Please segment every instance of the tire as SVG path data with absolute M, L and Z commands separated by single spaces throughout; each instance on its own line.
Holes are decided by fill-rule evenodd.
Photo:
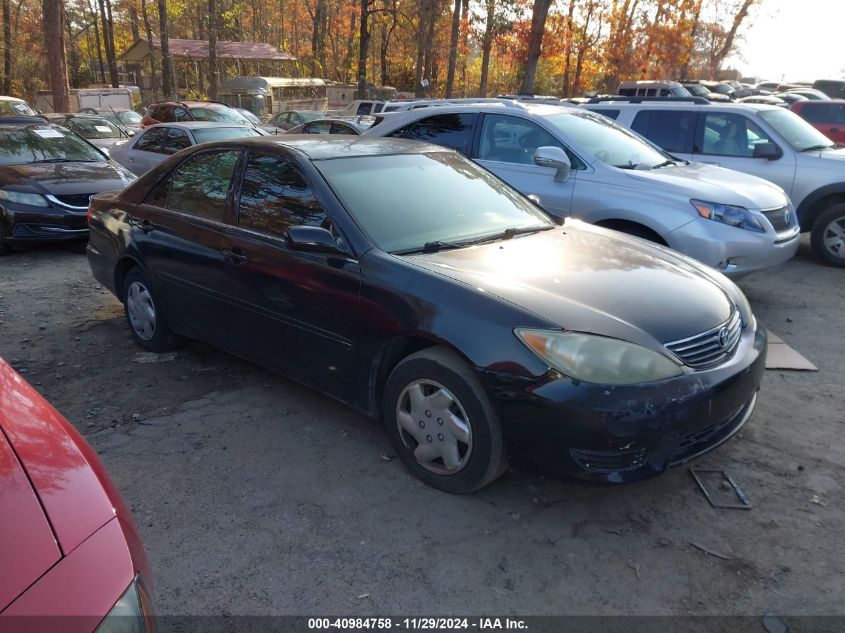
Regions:
M 827 264 L 838 267 L 845 267 L 845 201 L 829 205 L 814 221 L 811 232 L 811 245 L 817 256 Z
M 146 277 L 140 269 L 136 267 L 129 271 L 123 281 L 123 299 L 125 314 L 134 339 L 140 346 L 150 351 L 159 353 L 169 351 L 178 347 L 182 339 L 171 331 L 168 325 L 163 311 L 161 302 Z
M 386 428 L 396 453 L 411 472 L 424 483 L 449 493 L 464 494 L 483 488 L 503 473 L 506 464 L 500 421 L 478 378 L 456 354 L 443 348 L 435 347 L 422 350 L 405 358 L 394 368 L 385 385 L 382 407 Z

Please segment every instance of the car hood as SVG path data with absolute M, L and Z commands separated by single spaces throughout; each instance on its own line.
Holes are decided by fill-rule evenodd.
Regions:
M 468 248 L 407 256 L 407 260 L 432 272 L 449 277 L 514 304 L 564 329 L 594 333 L 630 341 L 659 350 L 662 344 L 695 335 L 719 325 L 728 319 L 733 307 L 726 291 L 715 281 L 719 276 L 704 274 L 699 266 L 665 248 L 617 232 L 569 220 L 563 228 Z
M 53 565 L 61 556 L 69 553 L 115 516 L 115 510 L 101 482 L 80 448 L 81 439 L 56 410 L 52 407 L 4 361 L 0 358 L 0 510 L 0 607 L 0 611 Z
M 33 188 L 42 193 L 57 195 L 88 194 L 122 189 L 136 177 L 112 161 L 97 162 L 35 163 L 0 167 L 0 186 L 16 188 Z
M 782 207 L 788 205 L 788 198 L 782 189 L 766 180 L 737 171 L 694 162 L 689 164 L 650 170 L 626 170 L 626 175 L 630 178 L 657 188 L 673 186 L 679 194 L 692 198 L 723 204 L 741 206 L 749 209 L 764 210 Z

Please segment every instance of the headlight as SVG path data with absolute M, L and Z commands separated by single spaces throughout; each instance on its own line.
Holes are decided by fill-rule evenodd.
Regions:
M 743 207 L 721 204 L 692 199 L 690 202 L 702 217 L 735 227 L 756 232 L 765 233 L 765 229 L 757 217 L 747 209 Z
M 148 602 L 144 600 L 143 588 L 137 577 L 97 628 L 95 633 L 149 633 L 154 631 L 151 616 L 148 612 Z
M 571 378 L 587 382 L 614 385 L 629 385 L 658 381 L 682 375 L 681 366 L 665 356 L 635 344 L 616 339 L 580 333 L 516 328 L 515 333 L 519 339 L 548 364 Z
M 40 207 L 45 207 L 49 206 L 48 202 L 42 195 L 33 193 L 26 193 L 1 189 L 0 190 L 0 200 L 4 200 L 10 202 L 24 205 Z

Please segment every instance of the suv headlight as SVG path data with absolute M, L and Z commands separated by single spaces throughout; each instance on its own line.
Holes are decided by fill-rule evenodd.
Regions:
M 692 199 L 690 201 L 701 217 L 731 226 L 756 232 L 765 233 L 765 229 L 763 225 L 755 215 L 744 207 L 721 204 Z
M 136 577 L 125 592 L 100 624 L 95 633 L 154 633 L 155 629 L 144 589 L 139 577 Z
M 514 332 L 520 340 L 551 367 L 572 378 L 587 382 L 612 385 L 627 385 L 653 382 L 683 375 L 681 366 L 667 357 L 638 345 L 617 339 L 582 333 L 518 328 Z
M 31 206 L 42 207 L 48 207 L 49 204 L 43 195 L 34 193 L 27 193 L 0 189 L 0 200 L 4 200 L 13 203 Z

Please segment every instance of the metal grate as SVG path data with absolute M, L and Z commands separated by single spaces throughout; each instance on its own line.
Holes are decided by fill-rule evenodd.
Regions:
M 64 205 L 77 208 L 88 208 L 90 197 L 94 194 L 75 194 L 73 195 L 58 195 L 54 196 L 57 201 Z
M 776 209 L 762 212 L 777 233 L 782 232 L 792 227 L 792 211 L 789 206 Z
M 724 323 L 712 329 L 698 335 L 665 344 L 666 348 L 687 365 L 695 368 L 713 365 L 723 360 L 732 354 L 738 343 L 741 335 L 742 325 L 738 310 L 734 310 L 732 316 Z

